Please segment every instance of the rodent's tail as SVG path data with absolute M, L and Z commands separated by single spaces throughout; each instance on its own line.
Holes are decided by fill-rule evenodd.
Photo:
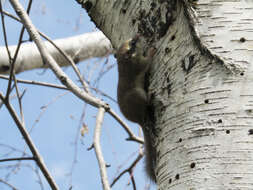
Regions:
M 155 143 L 153 143 L 153 138 L 154 138 L 152 134 L 150 133 L 153 133 L 149 130 L 151 129 L 147 130 L 143 129 L 144 136 L 145 152 L 146 172 L 148 176 L 152 181 L 156 183 L 155 167 L 156 165 L 156 151 L 155 146 L 154 148 Z

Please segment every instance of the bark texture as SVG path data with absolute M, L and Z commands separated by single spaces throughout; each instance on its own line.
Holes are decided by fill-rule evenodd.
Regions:
M 191 2 L 186 0 L 156 1 L 151 0 L 141 1 L 97 1 L 86 1 L 86 10 L 97 25 L 111 40 L 114 47 L 118 48 L 123 41 L 139 33 L 145 37 L 148 42 L 157 48 L 149 79 L 149 92 L 154 108 L 157 137 L 154 141 L 157 148 L 157 165 L 155 171 L 159 190 L 165 190 L 169 189 L 178 190 L 189 189 L 194 190 L 253 189 L 253 150 L 252 146 L 253 140 L 253 91 L 252 50 L 253 46 L 252 35 L 253 28 L 252 21 L 252 1 L 241 0 L 209 1 L 200 0 Z
M 244 69 L 248 67 L 253 60 L 252 51 L 253 53 L 253 26 L 252 28 L 253 20 L 253 1 L 247 0 L 234 1 L 234 0 L 219 1 L 209 0 L 200 0 L 196 6 L 196 12 L 198 16 L 198 20 L 196 23 L 196 28 L 199 32 L 202 41 L 205 45 L 209 47 L 210 51 L 218 56 L 233 67 L 239 67 Z

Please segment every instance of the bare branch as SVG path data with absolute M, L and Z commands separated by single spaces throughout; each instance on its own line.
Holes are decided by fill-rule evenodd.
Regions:
M 75 167 L 77 163 L 78 151 L 78 140 L 80 135 L 80 131 L 82 127 L 84 118 L 86 113 L 87 104 L 84 104 L 82 113 L 79 121 L 79 125 L 76 131 L 76 134 L 74 144 L 74 152 L 73 159 L 70 172 L 70 182 L 69 184 L 71 188 L 72 186 L 72 176 L 73 178 L 72 174 L 74 171 Z
M 14 158 L 0 159 L 0 162 L 14 161 L 28 160 L 34 160 L 34 157 L 17 157 L 19 158 Z
M 133 188 L 133 190 L 137 190 L 135 180 L 133 175 L 133 171 L 129 172 L 130 174 L 130 178 L 132 182 Z
M 18 100 L 19 108 L 21 119 L 22 124 L 25 126 L 25 124 L 23 110 L 22 101 L 21 103 L 22 98 L 25 93 L 26 90 L 25 89 L 21 95 L 19 92 L 19 91 L 16 78 L 15 73 L 13 76 L 15 91 L 16 89 L 16 93 Z
M 22 150 L 18 149 L 15 147 L 13 147 L 7 144 L 4 144 L 0 143 L 0 146 L 11 150 L 13 152 L 18 152 L 23 154 L 24 156 L 31 157 L 31 156 L 26 153 Z M 6 153 L 5 156 L 7 156 Z
M 53 71 L 63 84 L 67 86 L 75 95 L 84 100 L 88 103 L 96 107 L 99 107 L 99 111 L 98 118 L 103 117 L 104 113 L 105 110 L 113 116 L 117 121 L 121 123 L 121 124 L 130 136 L 129 140 L 132 140 L 143 143 L 142 139 L 135 136 L 124 122 L 111 110 L 107 104 L 99 99 L 96 98 L 87 93 L 82 90 L 74 83 L 69 78 L 61 69 L 56 62 L 48 52 L 45 46 L 40 38 L 38 33 L 36 29 L 31 22 L 30 18 L 28 16 L 23 9 L 21 5 L 17 0 L 10 0 L 11 3 L 14 8 L 21 19 L 27 30 L 30 35 L 36 44 L 46 64 L 50 64 L 49 65 Z M 105 171 L 105 164 L 100 159 L 101 164 L 104 169 L 101 169 L 101 173 L 103 184 L 105 189 L 110 189 L 106 175 Z M 100 125 L 98 121 L 97 122 L 98 127 Z M 95 133 L 96 137 L 97 133 Z
M 92 57 L 102 57 L 107 56 L 113 52 L 112 46 L 109 40 L 105 36 L 102 32 L 93 32 L 84 34 L 77 36 L 64 39 L 61 39 L 53 41 L 46 35 L 38 31 L 41 36 L 48 41 L 45 44 L 48 50 L 53 57 L 57 60 L 59 65 L 63 66 L 67 66 L 70 64 L 74 65 L 79 62 Z M 16 73 L 36 68 L 44 67 L 48 67 L 48 65 L 43 64 L 42 60 L 38 54 L 39 53 L 35 47 L 35 45 L 31 43 L 27 43 L 22 46 L 21 51 L 22 57 L 16 61 L 16 66 L 15 71 Z M 3 53 L 1 58 L 0 67 L 0 73 L 6 73 L 9 71 L 9 67 L 6 62 L 4 56 L 5 58 L 5 54 L 4 48 L 0 47 L 1 52 Z M 20 19 L 5 11 L 0 10 L 2 14 L 9 16 L 17 21 L 22 23 Z M 9 46 L 9 53 L 13 52 L 16 48 L 16 46 Z M 82 77 L 78 76 L 81 81 Z M 61 55 L 63 56 L 59 56 L 59 52 Z
M 30 149 L 33 155 L 36 162 L 40 168 L 45 177 L 53 190 L 57 190 L 59 189 L 57 186 L 57 185 L 49 172 L 43 160 L 38 151 L 29 134 L 26 129 L 22 124 L 22 123 L 19 119 L 15 111 L 11 105 L 8 100 L 6 100 L 3 96 L 1 92 L 0 94 L 0 98 L 4 103 L 15 122 L 26 143 Z
M 130 141 L 135 141 L 142 144 L 144 143 L 144 140 L 142 138 L 138 137 L 135 135 L 134 134 L 125 122 L 111 109 L 110 108 L 107 112 L 117 121 L 118 121 L 128 134 L 130 136 L 126 139 Z
M 22 26 L 17 47 L 15 50 L 15 52 L 13 58 L 9 57 L 10 69 L 9 79 L 7 91 L 6 96 L 7 100 L 8 99 L 10 94 L 12 79 L 14 79 L 15 82 L 15 77 L 13 78 L 13 75 L 15 75 L 15 66 L 16 60 L 18 56 L 19 51 L 22 43 L 23 43 L 23 37 L 25 29 L 25 28 L 26 27 Z M 32 2 L 32 0 L 30 0 L 28 4 L 27 12 L 27 16 L 29 13 L 31 8 Z M 22 113 L 21 114 L 22 116 Z
M 68 90 L 68 88 L 66 88 L 66 87 L 62 85 L 58 85 L 49 83 L 36 81 L 26 80 L 21 79 L 17 79 L 15 80 L 19 83 L 29 84 L 42 86 L 54 88 L 66 90 Z M 4 75 L 0 75 L 1 80 L 2 79 L 9 80 L 9 77 L 8 77 Z
M 25 25 L 28 32 L 33 39 L 37 46 L 42 56 L 45 61 L 51 68 L 60 81 L 65 85 L 78 97 L 90 104 L 96 107 L 104 107 L 107 112 L 111 114 L 111 116 L 115 118 L 124 128 L 130 136 L 129 140 L 137 141 L 138 142 L 143 143 L 142 139 L 135 136 L 128 127 L 113 110 L 108 107 L 110 106 L 98 98 L 94 97 L 80 89 L 62 70 L 55 61 L 52 57 L 47 50 L 36 29 L 32 23 L 30 19 L 24 10 L 21 4 L 16 0 L 10 0 L 10 1 L 18 15 L 19 15 L 24 24 Z
M 53 58 L 48 52 L 46 47 L 41 39 L 37 30 L 32 23 L 29 17 L 25 11 L 24 10 L 21 4 L 16 0 L 12 0 L 10 1 L 16 12 L 18 14 L 26 28 L 31 37 L 34 41 L 38 48 L 46 64 L 50 64 L 49 65 L 55 74 L 61 82 L 63 84 L 70 88 L 73 93 L 78 97 L 92 105 L 96 107 L 101 107 L 101 106 L 107 109 L 108 109 L 108 105 L 102 101 L 90 95 L 78 87 L 62 70 Z
M 97 114 L 96 121 L 96 125 L 94 133 L 94 147 L 96 154 L 97 159 L 99 164 L 101 179 L 103 185 L 103 189 L 106 190 L 110 190 L 110 186 L 108 180 L 106 169 L 106 164 L 103 158 L 102 149 L 101 151 L 100 142 L 101 129 L 104 116 L 105 110 L 104 108 L 100 107 Z
M 13 190 L 18 190 L 18 189 L 4 180 L 2 179 L 0 179 L 0 183 L 2 183 L 9 187 Z
M 143 157 L 144 155 L 142 151 L 140 151 L 139 155 L 137 157 L 129 167 L 121 172 L 113 181 L 110 186 L 112 187 L 125 173 L 129 173 L 132 179 L 132 175 L 133 169 L 136 165 Z M 135 186 L 134 183 L 133 186 Z
M 8 179 L 11 174 L 12 173 L 17 174 L 17 171 L 22 167 L 22 168 L 26 168 L 34 172 L 37 178 L 37 180 L 36 180 L 39 185 L 40 185 L 40 189 L 43 190 L 44 190 L 43 181 L 42 183 L 41 175 L 36 164 L 35 168 L 30 164 L 29 163 L 23 164 L 25 163 L 21 163 L 19 164 L 18 164 L 21 167 L 19 168 L 18 169 L 16 165 L 17 165 L 17 164 L 14 165 L 9 165 L 5 168 L 7 169 L 11 169 L 12 170 L 11 173 L 10 173 L 6 176 L 5 177 L 6 180 L 8 180 Z M 1 183 L 1 178 L 0 181 Z M 28 182 L 30 182 L 29 180 Z
M 28 80 L 20 79 L 16 79 L 17 82 L 20 83 L 33 85 L 37 85 L 47 87 L 59 89 L 65 90 L 69 90 L 69 89 L 62 85 L 60 85 L 49 83 L 37 81 Z M 89 86 L 90 89 L 93 90 L 97 93 L 107 98 L 116 103 L 118 102 L 110 96 L 99 89 Z M 4 75 L 1 75 L 0 73 L 0 78 L 2 79 L 9 80 L 9 77 Z M 1 107 L 1 101 L 0 103 L 0 109 Z
M 3 32 L 5 45 L 7 52 L 9 60 L 11 57 L 11 56 L 8 46 L 7 35 L 5 26 L 5 22 L 2 6 L 2 1 L 0 1 L 0 7 L 1 17 Z
M 36 167 L 34 170 L 34 171 L 38 178 L 37 182 L 38 182 L 41 188 L 41 190 L 44 190 L 44 188 L 41 176 L 39 167 Z
M 36 125 L 40 120 L 43 115 L 46 111 L 48 107 L 54 103 L 59 99 L 69 93 L 67 92 L 63 93 L 58 95 L 53 99 L 45 105 L 44 104 L 41 108 L 41 110 L 39 114 L 31 126 L 30 131 L 29 129 L 29 133 L 31 133 L 33 129 L 34 129 Z

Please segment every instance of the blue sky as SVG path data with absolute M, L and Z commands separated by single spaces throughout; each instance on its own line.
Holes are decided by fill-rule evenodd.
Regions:
M 46 164 L 53 175 L 60 189 L 69 189 L 70 181 L 70 174 L 74 156 L 76 135 L 79 130 L 80 122 L 80 118 L 84 110 L 85 104 L 73 95 L 65 91 L 44 87 L 19 84 L 20 91 L 26 90 L 25 96 L 22 100 L 24 108 L 25 121 L 28 131 L 34 125 L 31 135 L 35 143 L 44 159 Z M 33 2 L 31 14 L 32 21 L 39 30 L 46 34 L 52 39 L 63 38 L 97 30 L 83 9 L 74 0 L 70 1 L 48 0 L 42 0 Z M 79 190 L 102 189 L 100 180 L 99 171 L 94 151 L 95 150 L 87 151 L 87 147 L 91 147 L 97 109 L 87 105 L 85 111 L 85 116 L 81 123 L 85 123 L 90 131 L 83 137 L 78 136 L 78 151 L 77 162 L 72 173 L 72 180 L 73 190 Z M 112 166 L 108 169 L 108 174 L 110 182 L 117 174 L 118 170 L 121 171 L 127 167 L 137 157 L 138 143 L 124 141 L 128 137 L 118 124 L 106 113 L 101 137 L 104 156 L 107 163 Z M 4 107 L 0 108 L 0 125 L 1 129 L 0 138 L 0 160 L 3 156 L 12 157 L 19 157 L 23 155 L 20 152 L 11 150 L 7 145 L 22 150 L 26 149 L 26 152 L 31 155 L 24 142 L 15 124 Z M 23 161 L 21 167 L 16 168 L 14 172 L 10 169 L 16 163 L 12 162 L 0 162 L 0 179 L 6 179 L 8 173 L 12 174 L 7 178 L 9 183 L 22 190 L 40 189 L 40 185 L 36 182 L 37 178 L 30 168 L 36 168 L 32 161 Z M 111 96 L 116 99 L 117 73 L 115 66 L 100 80 L 99 85 L 100 89 Z M 51 71 L 38 70 L 28 71 L 17 75 L 17 78 L 30 80 L 34 80 L 59 84 L 58 81 Z M 92 76 L 93 81 L 97 76 L 98 72 L 103 66 L 105 59 L 92 59 L 79 64 L 79 68 L 85 76 L 96 68 L 97 69 Z M 17 44 L 21 25 L 5 17 L 7 26 L 8 42 L 11 46 Z M 142 163 L 138 165 L 134 174 L 136 179 L 138 190 L 144 189 L 145 185 L 149 180 L 145 177 L 142 159 Z M 115 185 L 114 189 L 132 189 L 132 185 L 127 185 L 130 176 L 126 175 Z M 111 107 L 119 113 L 118 105 L 103 96 L 102 98 L 111 105 Z M 70 75 L 75 82 L 78 82 L 71 68 L 64 68 L 65 72 Z M 5 92 L 7 86 L 7 82 L 0 79 L 0 92 Z M 5 10 L 14 13 L 8 1 L 4 1 L 3 6 Z M 4 45 L 2 28 L 0 26 L 0 45 Z M 128 122 L 137 135 L 138 129 L 135 124 Z M 109 59 L 109 66 L 116 63 L 112 55 Z M 0 190 L 10 189 L 7 186 L 0 183 Z M 12 99 L 12 103 L 15 108 L 18 108 L 16 99 Z M 43 178 L 43 184 L 45 189 L 50 189 Z M 20 1 L 24 4 L 28 1 Z M 28 39 L 26 34 L 24 39 Z M 39 122 L 35 121 L 39 118 Z

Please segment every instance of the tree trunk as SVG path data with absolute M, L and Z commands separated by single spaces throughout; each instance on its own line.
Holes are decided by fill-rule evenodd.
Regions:
M 156 129 L 158 135 L 156 140 L 157 162 L 155 170 L 159 190 L 172 189 L 185 190 L 216 189 L 253 189 L 253 148 L 251 148 L 253 141 L 253 90 L 252 86 L 253 82 L 252 66 L 250 64 L 253 59 L 253 26 L 252 11 L 253 5 L 252 1 L 241 0 L 235 1 L 200 0 L 190 4 L 187 0 L 154 1 L 150 0 L 123 1 L 103 1 L 89 0 L 82 3 L 93 20 L 112 42 L 115 48 L 119 47 L 122 42 L 138 33 L 158 49 L 155 56 L 150 75 L 149 93 L 152 98 L 152 103 L 155 107 Z

